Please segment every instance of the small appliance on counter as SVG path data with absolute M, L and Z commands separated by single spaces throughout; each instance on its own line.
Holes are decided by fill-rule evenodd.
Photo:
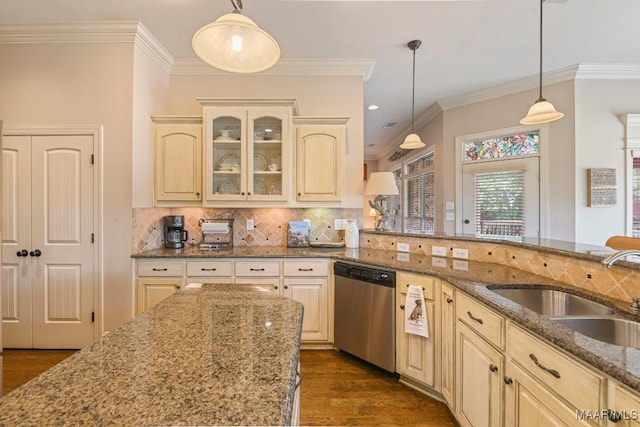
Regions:
M 188 240 L 188 232 L 184 228 L 184 215 L 174 215 L 172 216 L 166 216 L 163 218 L 164 226 L 164 235 L 165 247 L 177 249 L 184 247 L 184 242 Z
M 233 226 L 234 218 L 215 219 L 199 219 L 199 225 L 201 226 L 202 238 L 199 248 L 208 250 L 233 249 Z

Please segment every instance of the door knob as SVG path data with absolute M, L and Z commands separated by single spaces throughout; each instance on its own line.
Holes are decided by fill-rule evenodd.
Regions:
M 30 252 L 29 255 L 33 257 L 33 256 L 37 257 L 41 256 L 41 251 L 38 249 L 35 250 Z
M 471 222 L 467 219 L 465 219 L 464 222 L 465 224 L 469 224 Z
M 18 251 L 16 255 L 19 257 L 25 257 L 29 254 L 28 253 L 26 249 L 22 249 L 24 250 Z

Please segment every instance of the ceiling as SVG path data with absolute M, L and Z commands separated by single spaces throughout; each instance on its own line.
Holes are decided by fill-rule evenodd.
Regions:
M 364 84 L 364 114 L 365 158 L 381 157 L 399 143 L 411 126 L 411 101 L 412 53 L 406 45 L 410 40 L 419 39 L 424 43 L 416 52 L 416 118 L 422 116 L 433 103 L 525 79 L 534 81 L 539 68 L 538 56 L 539 0 L 416 0 L 410 1 L 372 0 L 244 0 L 244 13 L 277 39 L 282 49 L 281 61 L 368 61 L 373 64 Z M 228 0 L 6 0 L 0 2 L 0 24 L 101 21 L 140 21 L 168 50 L 176 60 L 195 58 L 190 39 L 198 28 L 233 10 Z M 580 64 L 640 64 L 640 0 L 546 0 L 544 7 L 544 72 Z M 378 110 L 368 111 L 365 106 L 374 103 L 380 106 Z M 384 128 L 386 122 L 397 122 L 396 127 Z M 523 116 L 530 106 L 522 105 Z

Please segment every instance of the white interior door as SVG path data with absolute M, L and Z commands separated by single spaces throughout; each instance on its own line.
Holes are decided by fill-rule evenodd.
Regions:
M 4 172 L 3 197 L 3 279 L 11 283 L 13 276 L 22 279 L 14 286 L 3 287 L 3 322 L 6 333 L 3 339 L 5 347 L 60 348 L 81 348 L 93 342 L 94 280 L 93 209 L 94 174 L 90 159 L 93 152 L 93 137 L 89 135 L 19 136 L 17 151 L 19 158 L 29 145 L 30 155 L 28 167 L 20 168 L 28 171 L 29 179 L 21 177 L 24 171 Z M 18 320 L 11 319 L 5 309 L 18 306 Z M 17 201 L 30 208 L 27 215 L 13 206 Z M 6 143 L 2 154 L 9 159 L 14 155 Z M 16 187 L 20 189 L 16 197 L 5 190 Z M 15 214 L 14 223 L 7 224 L 7 214 Z M 17 230 L 18 239 L 10 239 L 13 227 Z M 28 256 L 17 256 L 23 248 L 28 252 Z M 22 202 L 21 197 L 29 198 L 29 202 Z M 4 159 L 3 166 L 11 161 Z M 22 238 L 28 234 L 30 239 Z M 13 289 L 14 295 L 8 294 Z
M 33 344 L 32 337 L 32 303 L 31 260 L 28 254 L 31 244 L 31 136 L 5 136 L 3 140 L 2 203 L 2 291 L 3 347 L 31 348 Z
M 501 237 L 518 239 L 520 237 L 538 237 L 540 229 L 540 188 L 539 157 L 522 158 L 463 164 L 462 169 L 462 233 L 482 237 Z M 505 214 L 502 218 L 499 209 L 494 209 L 494 214 L 487 218 L 487 211 L 480 199 L 485 195 L 485 199 L 494 198 L 489 204 L 499 206 Z M 516 189 L 520 184 L 505 187 L 501 187 L 500 179 L 518 179 L 517 176 L 522 177 L 521 190 Z M 493 188 L 485 186 L 481 192 L 479 185 L 482 178 L 486 181 L 494 180 L 496 184 Z M 512 214 L 522 208 L 522 224 L 517 220 L 510 219 Z

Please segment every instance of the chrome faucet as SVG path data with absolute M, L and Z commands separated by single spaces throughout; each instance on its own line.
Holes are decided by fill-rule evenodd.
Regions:
M 602 265 L 607 268 L 611 268 L 614 263 L 620 259 L 632 255 L 640 255 L 640 250 L 636 249 L 630 249 L 628 250 L 624 250 L 612 253 L 613 254 L 609 255 L 601 261 Z

